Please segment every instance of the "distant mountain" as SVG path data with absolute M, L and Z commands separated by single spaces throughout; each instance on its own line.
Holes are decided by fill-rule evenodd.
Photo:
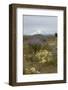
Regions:
M 46 38 L 47 36 L 39 34 L 34 34 L 36 35 L 31 35 L 33 36 L 29 35 L 31 36 L 24 35 L 24 43 L 31 44 L 40 44 L 41 45 L 46 43 Z
M 33 34 L 35 35 L 31 35 L 34 36 L 43 36 L 43 34 Z

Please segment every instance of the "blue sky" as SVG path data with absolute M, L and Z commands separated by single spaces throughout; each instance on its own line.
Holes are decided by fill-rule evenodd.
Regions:
M 57 17 L 55 16 L 40 16 L 34 15 L 36 16 L 32 15 L 24 15 L 24 22 L 23 20 L 24 26 L 24 35 L 28 35 L 41 34 L 45 35 L 49 34 L 53 34 L 57 32 Z

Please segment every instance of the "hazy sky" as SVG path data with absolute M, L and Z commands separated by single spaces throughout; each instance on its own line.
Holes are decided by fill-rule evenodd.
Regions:
M 30 15 L 32 16 L 28 15 L 30 16 L 26 15 L 24 15 L 24 22 L 23 20 L 24 26 L 24 35 L 28 35 L 39 34 L 45 34 L 43 35 L 49 34 L 53 34 L 57 32 L 57 17 L 55 16 L 36 16 Z

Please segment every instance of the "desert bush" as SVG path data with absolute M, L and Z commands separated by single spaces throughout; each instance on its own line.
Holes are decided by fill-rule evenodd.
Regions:
M 38 52 L 41 48 L 41 45 L 39 44 L 30 44 L 29 47 L 30 45 L 30 49 L 32 49 L 34 53 Z
M 53 49 L 47 44 L 45 45 L 44 43 L 41 48 L 42 50 L 46 50 L 51 51 Z
M 35 56 L 36 56 L 40 63 L 42 62 L 46 62 L 47 61 L 48 51 L 46 50 L 39 50 L 41 51 L 37 52 Z

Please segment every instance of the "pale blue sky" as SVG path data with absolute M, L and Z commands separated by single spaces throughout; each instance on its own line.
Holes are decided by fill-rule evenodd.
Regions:
M 57 32 L 57 17 L 55 16 L 38 16 L 28 15 L 24 15 L 24 22 L 23 20 L 24 26 L 24 35 L 28 35 L 41 34 L 45 35 L 49 34 L 53 34 Z

